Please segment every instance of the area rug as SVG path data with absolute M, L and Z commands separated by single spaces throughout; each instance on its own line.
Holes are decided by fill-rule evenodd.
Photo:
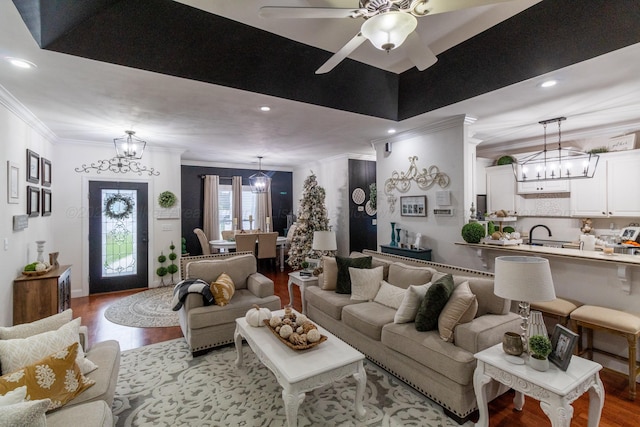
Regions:
M 239 370 L 235 365 L 236 353 L 234 345 L 222 347 L 193 359 L 184 339 L 180 338 L 123 352 L 113 408 L 117 426 L 249 426 L 278 427 L 287 425 L 280 387 L 271 371 L 262 365 L 247 345 L 243 345 L 244 357 L 243 366 Z M 365 365 L 367 380 L 364 403 L 366 414 L 363 420 L 357 419 L 354 411 L 355 379 L 349 377 L 307 394 L 298 411 L 298 426 L 423 426 L 434 427 L 459 425 L 444 414 L 441 407 L 416 392 L 385 371 L 367 361 Z
M 114 323 L 126 326 L 137 327 L 164 327 L 179 326 L 178 313 L 171 310 L 171 303 L 173 286 L 164 286 L 166 287 L 154 288 L 128 296 L 117 301 L 109 306 L 104 314 L 107 319 Z

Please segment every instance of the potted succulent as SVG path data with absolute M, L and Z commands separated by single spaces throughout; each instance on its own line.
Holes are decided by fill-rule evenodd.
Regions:
M 533 335 L 529 340 L 529 353 L 530 351 L 529 365 L 533 368 L 539 371 L 546 371 L 549 367 L 548 355 L 552 352 L 552 347 L 550 339 L 543 335 Z

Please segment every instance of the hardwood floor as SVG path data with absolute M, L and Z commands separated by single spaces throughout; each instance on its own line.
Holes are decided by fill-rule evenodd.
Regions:
M 110 339 L 119 340 L 122 351 L 183 336 L 179 327 L 161 328 L 136 328 L 117 325 L 104 318 L 104 311 L 113 301 L 140 291 L 125 291 L 116 293 L 102 294 L 72 299 L 71 304 L 75 317 L 82 317 L 82 323 L 89 328 L 90 343 Z M 600 373 L 605 389 L 605 400 L 600 427 L 635 427 L 640 425 L 640 397 L 634 402 L 628 400 L 627 377 L 614 372 L 605 370 Z M 489 406 L 491 427 L 510 427 L 514 426 L 531 427 L 549 426 L 550 422 L 541 409 L 538 402 L 527 397 L 522 413 L 512 409 L 513 392 L 511 391 L 494 400 Z M 283 305 L 290 303 L 287 286 L 288 272 L 282 272 L 265 269 L 264 274 L 274 280 L 276 293 L 281 299 Z M 573 403 L 574 413 L 571 427 L 587 426 L 589 396 L 585 394 Z M 296 310 L 301 311 L 301 302 L 299 288 L 294 286 L 294 300 L 293 305 Z

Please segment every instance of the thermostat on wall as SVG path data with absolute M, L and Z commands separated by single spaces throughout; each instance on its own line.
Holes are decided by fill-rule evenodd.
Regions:
M 449 216 L 449 217 L 454 215 L 454 211 L 451 207 L 450 209 L 434 209 L 433 212 L 435 216 Z
M 436 204 L 439 206 L 447 206 L 451 205 L 450 198 L 451 192 L 448 190 L 442 190 L 440 191 L 436 191 Z

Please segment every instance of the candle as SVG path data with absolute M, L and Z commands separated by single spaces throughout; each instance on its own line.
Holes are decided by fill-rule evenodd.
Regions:
M 249 215 L 249 220 L 250 222 L 253 221 L 253 216 L 251 215 Z
M 271 223 L 271 219 L 270 217 L 266 217 L 266 224 L 270 224 Z

